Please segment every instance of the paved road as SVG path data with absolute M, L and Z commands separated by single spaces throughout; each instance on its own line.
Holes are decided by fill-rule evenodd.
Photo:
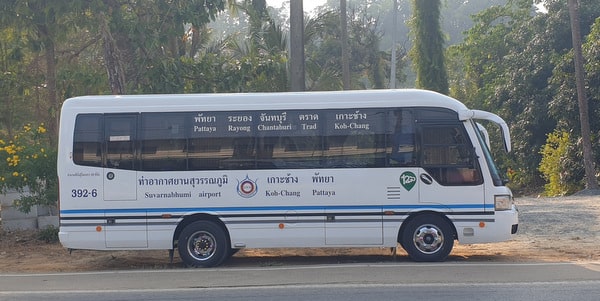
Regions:
M 36 301 L 82 301 L 135 300 L 154 301 L 173 300 L 171 301 L 188 300 L 269 301 L 304 301 L 308 300 L 325 301 L 408 300 L 412 301 L 425 300 L 463 301 L 468 300 L 493 300 L 504 301 L 511 300 L 544 301 L 598 300 L 598 282 L 570 283 L 560 283 L 510 284 L 490 284 L 474 285 L 456 284 L 443 286 L 433 285 L 387 285 L 340 285 L 267 287 L 204 289 L 179 289 L 143 291 L 132 290 L 120 291 L 103 291 L 82 293 L 78 292 L 26 293 L 5 295 L 0 295 L 0 300 L 7 301 L 21 300 Z
M 436 300 L 443 296 L 445 300 L 537 300 L 595 300 L 600 294 L 600 262 L 574 263 L 544 263 L 522 264 L 492 263 L 457 263 L 447 262 L 436 264 L 421 264 L 405 263 L 328 265 L 277 267 L 155 270 L 24 275 L 20 274 L 0 275 L 0 300 L 90 300 L 215 300 L 367 300 Z

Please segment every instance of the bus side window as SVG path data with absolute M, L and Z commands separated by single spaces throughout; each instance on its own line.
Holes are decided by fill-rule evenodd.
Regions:
M 436 181 L 442 185 L 478 185 L 482 183 L 482 175 L 474 153 L 474 149 L 467 138 L 466 134 L 461 124 L 453 124 L 451 125 L 428 125 L 422 126 L 421 131 L 422 166 Z
M 391 153 L 389 154 L 390 162 L 390 166 L 415 166 L 416 162 L 415 149 L 415 118 L 414 118 L 411 110 L 405 109 L 399 109 L 394 111 L 388 117 L 392 123 L 390 126 L 392 135 L 390 139 L 391 141 Z
M 140 141 L 141 152 L 140 153 L 140 170 L 149 171 L 169 171 L 174 170 L 181 171 L 187 169 L 187 151 L 186 153 L 187 140 L 185 136 L 185 126 L 186 114 L 178 113 L 143 113 L 141 116 Z
M 279 137 L 260 137 L 256 142 L 256 169 L 270 169 L 275 167 L 275 164 L 273 162 L 273 156 L 274 146 Z
M 218 137 L 214 138 L 195 138 L 189 139 L 186 151 L 188 158 L 188 170 L 214 170 L 223 169 L 227 167 L 224 163 L 228 161 L 233 155 L 233 138 L 227 137 Z
M 102 166 L 102 154 L 101 150 L 103 139 L 103 119 L 101 114 L 85 114 L 77 116 L 74 133 L 73 154 L 73 162 L 78 165 L 100 167 Z
M 239 138 L 235 138 L 232 140 L 233 146 L 233 151 L 232 155 L 227 162 L 223 162 L 226 164 L 226 169 L 255 169 L 256 161 L 255 138 L 251 137 L 243 137 Z

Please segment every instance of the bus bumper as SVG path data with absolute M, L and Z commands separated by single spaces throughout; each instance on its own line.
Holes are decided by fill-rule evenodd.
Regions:
M 501 211 L 497 211 L 495 212 L 493 221 L 482 221 L 475 225 L 471 223 L 467 224 L 457 223 L 456 227 L 458 239 L 461 244 L 467 244 L 486 243 L 507 241 L 512 239 L 518 230 L 518 211 L 514 204 L 511 210 Z

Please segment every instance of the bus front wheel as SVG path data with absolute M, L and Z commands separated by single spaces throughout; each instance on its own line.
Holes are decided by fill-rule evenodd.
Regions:
M 424 214 L 415 217 L 409 220 L 402 234 L 401 244 L 412 260 L 420 262 L 427 262 L 444 261 L 450 253 L 453 247 L 454 241 L 454 234 L 451 225 L 445 219 L 438 215 L 434 214 Z
M 212 267 L 217 266 L 223 262 L 228 256 L 230 247 L 229 246 L 226 234 L 221 226 L 209 221 L 196 221 L 186 226 L 181 233 L 178 240 L 178 250 L 181 258 L 185 266 L 190 267 Z

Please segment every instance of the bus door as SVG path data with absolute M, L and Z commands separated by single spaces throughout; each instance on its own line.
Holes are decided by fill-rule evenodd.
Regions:
M 137 195 L 136 190 L 136 171 L 134 170 L 135 156 L 135 140 L 137 119 L 137 115 L 125 114 L 117 115 L 105 115 L 106 168 L 104 170 L 104 199 L 108 201 L 131 200 L 136 200 Z
M 420 203 L 446 204 L 455 211 L 460 209 L 473 211 L 479 209 L 483 210 L 484 200 L 484 189 L 482 175 L 474 148 L 462 124 L 458 123 L 423 125 L 418 126 L 421 153 L 421 167 L 418 178 L 419 183 Z
M 106 114 L 104 119 L 105 129 L 106 157 L 104 172 L 104 200 L 108 202 L 125 201 L 135 201 L 137 197 L 137 187 L 136 182 L 137 178 L 135 153 L 137 114 Z M 147 247 L 146 214 L 133 210 L 134 205 L 127 205 L 122 208 L 127 210 L 119 210 L 125 203 L 119 202 L 119 209 L 110 204 L 105 212 L 107 220 L 106 233 L 106 247 Z

